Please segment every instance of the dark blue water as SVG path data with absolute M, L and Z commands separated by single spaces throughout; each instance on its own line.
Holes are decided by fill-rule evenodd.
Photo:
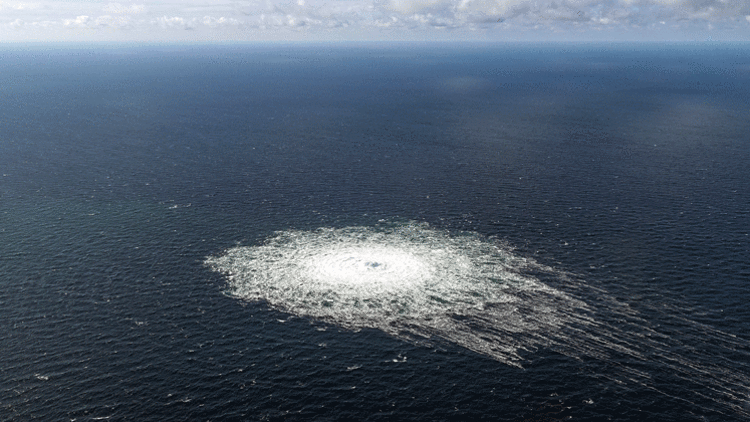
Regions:
M 749 45 L 616 44 L 556 45 L 369 45 L 324 45 L 112 47 L 7 45 L 0 50 L 0 357 L 0 420 L 492 420 L 525 421 L 581 420 L 728 421 L 750 419 L 750 81 Z M 346 330 L 330 320 L 298 317 L 266 302 L 244 301 L 226 293 L 227 278 L 204 263 L 234 246 L 258 246 L 278 231 L 416 224 L 454 236 L 470 235 L 512 247 L 514 255 L 553 269 L 528 275 L 588 305 L 585 313 L 594 323 L 553 333 L 561 346 L 523 348 L 519 367 L 437 335 L 424 341 L 406 341 L 377 329 Z M 480 329 L 466 323 L 462 335 Z

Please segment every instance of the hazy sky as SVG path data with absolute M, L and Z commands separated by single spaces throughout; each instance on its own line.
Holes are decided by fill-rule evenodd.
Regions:
M 694 41 L 731 40 L 750 41 L 750 0 L 388 0 L 275 0 L 243 1 L 217 0 L 147 0 L 121 3 L 94 0 L 42 1 L 0 1 L 0 41 L 165 41 L 192 40 L 208 42 L 218 41 L 301 40 L 321 41 L 330 40 L 530 40 L 685 40 Z

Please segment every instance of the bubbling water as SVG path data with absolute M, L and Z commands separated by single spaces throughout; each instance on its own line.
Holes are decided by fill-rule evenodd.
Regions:
M 315 231 L 290 230 L 278 232 L 261 245 L 231 248 L 221 255 L 207 258 L 206 264 L 228 276 L 227 293 L 242 300 L 264 301 L 276 309 L 303 317 L 316 319 L 350 329 L 373 328 L 405 340 L 422 343 L 427 340 L 443 339 L 510 365 L 520 367 L 526 353 L 545 348 L 579 359 L 586 358 L 608 363 L 614 362 L 603 376 L 622 384 L 635 383 L 692 404 L 707 399 L 717 404 L 720 412 L 750 416 L 743 403 L 750 394 L 750 376 L 716 362 L 715 356 L 735 356 L 735 360 L 750 362 L 750 346 L 747 341 L 683 317 L 680 308 L 666 313 L 666 305 L 647 310 L 681 329 L 679 338 L 661 332 L 630 306 L 615 299 L 605 291 L 584 282 L 574 275 L 561 272 L 516 255 L 509 246 L 471 233 L 452 234 L 431 228 L 424 222 L 370 227 L 322 228 Z M 678 397 L 655 387 L 651 371 L 671 374 L 682 382 L 703 385 L 709 395 L 697 390 L 694 397 Z M 706 350 L 695 348 L 700 343 Z
M 514 256 L 508 247 L 473 234 L 452 236 L 423 224 L 413 223 L 401 226 L 361 227 L 278 232 L 261 246 L 232 248 L 220 257 L 208 258 L 207 263 L 215 269 L 229 275 L 229 294 L 243 299 L 267 301 L 274 308 L 305 317 L 311 317 L 352 329 L 376 328 L 398 337 L 410 339 L 439 337 L 513 365 L 520 365 L 520 350 L 554 343 L 559 326 L 568 323 L 588 323 L 568 310 L 587 306 L 582 302 L 545 285 L 522 271 L 531 266 L 543 268 L 529 260 Z M 487 329 L 480 332 L 465 329 L 472 320 Z

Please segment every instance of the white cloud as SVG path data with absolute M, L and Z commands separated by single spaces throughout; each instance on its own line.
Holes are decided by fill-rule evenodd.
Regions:
M 203 25 L 213 28 L 224 26 L 236 26 L 241 24 L 237 19 L 221 17 L 220 18 L 216 18 L 209 16 L 205 16 L 202 20 Z
M 131 27 L 131 23 L 129 18 L 125 16 L 118 16 L 104 15 L 96 18 L 93 22 L 93 26 L 95 27 L 123 29 L 129 28 Z
M 19 10 L 33 10 L 38 9 L 42 6 L 38 3 L 28 3 L 21 2 L 17 3 L 10 3 L 9 6 L 14 9 Z
M 105 13 L 122 14 L 137 14 L 145 12 L 145 5 L 132 4 L 128 6 L 124 6 L 119 3 L 109 3 L 102 9 Z
M 155 23 L 165 29 L 177 28 L 178 29 L 193 29 L 195 26 L 195 21 L 186 20 L 182 17 L 170 17 L 164 16 L 156 19 Z
M 67 27 L 86 27 L 87 25 L 90 21 L 90 17 L 85 15 L 80 15 L 82 16 L 78 16 L 74 19 L 64 19 L 63 21 L 63 25 Z
M 287 34 L 305 34 L 324 38 L 333 34 L 356 37 L 366 34 L 376 39 L 385 33 L 400 39 L 418 38 L 431 39 L 431 34 L 449 34 L 456 39 L 472 31 L 475 37 L 502 39 L 516 34 L 564 33 L 598 30 L 613 34 L 629 31 L 634 34 L 643 29 L 661 30 L 668 35 L 681 31 L 686 34 L 709 31 L 740 34 L 745 39 L 750 40 L 750 0 L 158 0 L 139 0 L 135 3 L 73 0 L 61 1 L 44 0 L 33 2 L 14 2 L 0 1 L 0 31 L 12 29 L 14 34 L 32 33 L 35 28 L 69 28 L 68 37 L 94 33 L 96 29 L 119 28 L 146 39 L 187 29 L 211 39 L 210 31 L 243 33 L 246 39 L 256 39 L 257 30 L 269 37 L 285 38 Z M 689 35 L 693 39 L 706 38 L 696 35 Z
M 392 10 L 405 15 L 412 15 L 420 12 L 432 10 L 443 10 L 451 7 L 451 1 L 447 0 L 390 0 L 385 6 L 387 9 Z

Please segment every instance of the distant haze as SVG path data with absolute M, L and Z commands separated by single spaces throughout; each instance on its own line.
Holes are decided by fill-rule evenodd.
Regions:
M 750 41 L 750 0 L 443 0 L 320 0 L 272 1 L 176 0 L 117 3 L 93 0 L 43 1 L 0 1 L 0 42 L 37 41 L 125 41 L 148 42 L 191 41 L 209 42 L 288 41 L 345 41 L 349 40 L 426 41 L 470 40 L 507 41 Z

